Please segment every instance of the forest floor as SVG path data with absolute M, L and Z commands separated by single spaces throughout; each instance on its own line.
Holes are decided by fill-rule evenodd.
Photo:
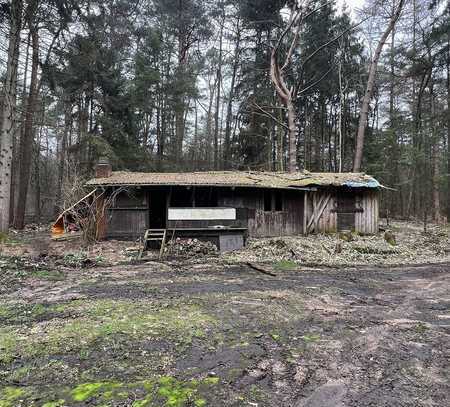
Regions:
M 450 262 L 446 262 L 448 239 L 443 228 L 428 230 L 425 234 L 416 226 L 410 232 L 396 232 L 397 249 L 409 247 L 414 239 L 428 239 L 432 242 L 409 262 L 428 260 L 436 264 L 383 266 L 377 265 L 345 265 L 348 259 L 343 257 L 339 262 L 317 260 L 334 248 L 336 237 L 319 236 L 317 247 L 327 248 L 309 259 L 308 238 L 263 239 L 250 241 L 249 246 L 265 241 L 255 253 L 248 247 L 237 253 L 135 261 L 136 243 L 109 242 L 81 251 L 79 241 L 50 242 L 46 231 L 40 230 L 17 235 L 3 244 L 0 258 L 0 407 L 35 406 L 41 407 L 84 406 L 237 406 L 347 407 L 354 406 L 450 406 Z M 342 252 L 367 244 L 369 238 L 358 237 L 353 242 L 342 242 Z M 368 262 L 362 249 L 353 264 Z M 375 244 L 391 246 L 379 235 Z M 429 260 L 425 253 L 439 253 Z
M 211 250 L 211 245 L 206 245 L 190 240 L 178 243 L 176 239 L 164 258 L 173 259 L 189 258 L 191 262 L 202 262 L 209 261 L 226 265 L 241 262 L 264 262 L 268 263 L 279 262 L 280 267 L 316 266 L 393 265 L 416 264 L 432 264 L 442 262 L 450 262 L 450 227 L 446 224 L 442 225 L 428 224 L 425 232 L 422 223 L 394 221 L 386 228 L 395 236 L 395 246 L 384 240 L 384 232 L 370 236 L 350 235 L 350 241 L 344 240 L 336 234 L 250 239 L 242 250 L 220 254 Z M 140 246 L 139 242 L 110 240 L 99 242 L 86 248 L 76 236 L 66 240 L 51 240 L 48 225 L 23 232 L 12 233 L 10 239 L 2 243 L 0 235 L 0 255 L 37 258 L 52 256 L 62 264 L 78 265 L 97 264 L 110 265 L 127 264 L 136 260 Z M 146 260 L 157 260 L 160 252 L 156 250 L 147 252 Z
M 70 267 L 45 260 L 1 257 L 0 314 L 0 407 L 34 406 L 56 407 L 69 406 L 284 406 L 303 407 L 400 406 L 450 406 L 450 264 L 392 267 L 315 268 L 299 267 L 288 270 L 273 262 L 270 269 L 274 275 L 263 274 L 244 264 L 225 265 L 208 262 L 153 262 L 103 267 L 87 263 Z

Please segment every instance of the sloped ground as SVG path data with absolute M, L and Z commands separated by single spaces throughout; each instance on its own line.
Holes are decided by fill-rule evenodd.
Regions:
M 159 263 L 155 262 L 107 267 L 67 267 L 61 264 L 33 263 L 2 258 L 1 279 L 6 278 L 0 302 L 0 407 L 30 406 L 293 406 L 297 407 L 378 406 L 450 406 L 450 264 L 388 268 L 358 267 L 343 269 L 310 269 L 280 262 L 271 265 L 274 276 L 265 275 L 242 264 L 220 265 L 210 261 Z

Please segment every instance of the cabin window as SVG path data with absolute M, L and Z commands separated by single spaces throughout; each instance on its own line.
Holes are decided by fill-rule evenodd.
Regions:
M 274 191 L 275 211 L 283 211 L 283 196 L 282 191 L 278 190 L 276 191 Z
M 267 212 L 272 212 L 274 211 L 279 212 L 283 211 L 283 192 L 280 190 L 265 190 L 264 193 L 264 211 Z
M 173 207 L 218 207 L 218 194 L 216 188 L 204 187 L 194 187 L 188 188 L 183 187 L 179 188 L 173 188 L 172 190 L 170 206 Z
M 269 212 L 272 211 L 272 191 L 270 190 L 265 190 L 264 193 L 264 210 L 265 212 Z

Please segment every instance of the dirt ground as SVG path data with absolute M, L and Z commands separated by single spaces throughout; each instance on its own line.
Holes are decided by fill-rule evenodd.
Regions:
M 304 407 L 396 406 L 449 406 L 450 401 L 450 264 L 393 267 L 313 268 L 278 262 L 264 264 L 274 275 L 263 274 L 242 263 L 228 264 L 203 260 L 131 263 L 102 267 L 82 259 L 72 262 L 48 261 L 43 253 L 40 258 L 2 257 L 0 263 L 1 292 L 0 303 L 0 407 L 33 406 L 55 407 L 70 406 L 281 406 Z

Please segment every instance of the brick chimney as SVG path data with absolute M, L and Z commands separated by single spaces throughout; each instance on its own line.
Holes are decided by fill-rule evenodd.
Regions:
M 112 174 L 112 167 L 107 157 L 101 157 L 95 167 L 95 178 L 107 178 L 111 176 Z

